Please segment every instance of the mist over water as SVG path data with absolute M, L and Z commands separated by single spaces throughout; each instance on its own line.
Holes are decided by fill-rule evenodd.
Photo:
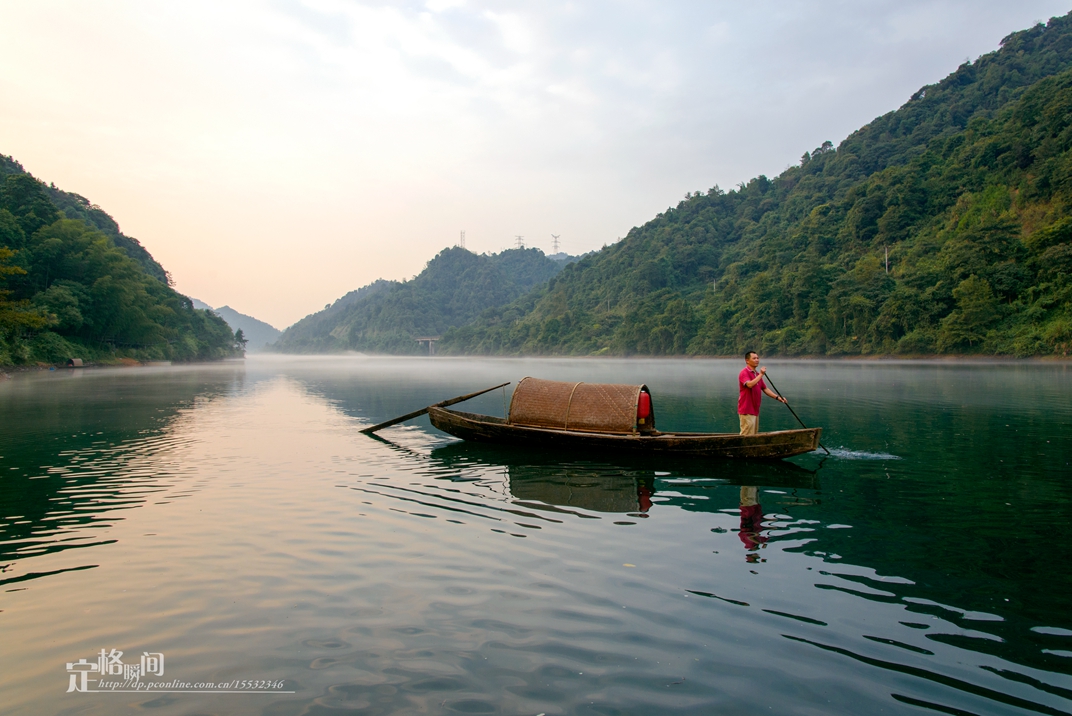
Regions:
M 524 377 L 648 384 L 661 430 L 736 431 L 736 361 L 317 358 L 261 357 L 218 366 L 70 371 L 21 376 L 0 383 L 0 658 L 5 713 L 311 714 L 470 713 L 534 714 L 769 713 L 1072 713 L 1072 520 L 1072 372 L 1066 364 L 764 362 L 780 389 L 831 450 L 773 463 L 632 458 L 470 445 L 433 430 L 425 417 L 370 438 L 358 429 L 456 395 Z M 100 650 L 122 650 L 127 664 L 145 652 L 164 654 L 164 680 L 216 683 L 237 679 L 283 681 L 285 694 L 69 693 L 68 663 L 95 659 Z M 501 417 L 513 385 L 459 407 Z M 789 429 L 797 424 L 785 407 L 764 401 L 761 430 Z

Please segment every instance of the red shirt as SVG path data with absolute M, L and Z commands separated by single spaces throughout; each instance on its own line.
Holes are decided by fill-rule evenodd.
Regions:
M 762 379 L 750 388 L 745 385 L 748 381 L 753 380 L 758 374 L 750 368 L 746 367 L 739 373 L 739 390 L 738 413 L 746 415 L 759 415 L 760 404 L 762 397 L 762 391 L 766 389 L 766 384 Z

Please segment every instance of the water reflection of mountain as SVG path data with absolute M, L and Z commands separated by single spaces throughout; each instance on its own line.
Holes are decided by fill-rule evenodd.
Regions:
M 135 375 L 124 372 L 71 373 L 8 383 L 0 393 L 0 409 L 7 425 L 18 427 L 0 434 L 0 561 L 6 569 L 0 584 L 22 581 L 34 574 L 6 563 L 34 556 L 103 543 L 87 526 L 100 527 L 120 519 L 121 511 L 143 505 L 152 495 L 170 487 L 169 475 L 147 466 L 131 467 L 172 439 L 170 427 L 184 413 L 241 387 L 242 371 L 175 371 L 163 379 L 158 372 Z
M 713 485 L 760 485 L 813 489 L 818 489 L 818 474 L 788 462 L 740 462 L 637 456 L 615 461 L 601 456 L 588 456 L 576 453 L 553 453 L 542 450 L 458 442 L 432 450 L 431 457 L 438 466 L 464 475 L 466 470 L 485 468 L 504 469 L 510 493 L 515 499 L 614 513 L 647 512 L 660 485 L 665 489 L 673 482 L 673 493 L 659 499 L 683 509 L 701 511 L 717 511 L 725 507 L 721 502 L 707 499 L 690 499 L 686 492 L 691 486 L 701 491 Z

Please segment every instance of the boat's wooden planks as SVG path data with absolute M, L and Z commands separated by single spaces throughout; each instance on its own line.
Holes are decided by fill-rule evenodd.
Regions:
M 734 458 L 779 459 L 817 450 L 822 428 L 770 432 L 747 436 L 731 433 L 660 433 L 627 435 L 573 431 L 512 425 L 500 418 L 432 407 L 428 411 L 432 424 L 437 428 L 462 439 L 486 442 L 557 446 L 563 448 L 601 450 L 626 450 L 654 454 L 671 454 Z

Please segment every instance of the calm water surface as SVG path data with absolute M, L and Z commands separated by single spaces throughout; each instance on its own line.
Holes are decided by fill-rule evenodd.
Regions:
M 891 364 L 831 362 L 766 364 L 805 421 L 821 425 L 832 457 L 813 454 L 774 464 L 630 458 L 489 448 L 461 443 L 419 421 L 366 438 L 357 429 L 445 398 L 527 375 L 556 379 L 648 383 L 661 429 L 736 431 L 736 361 L 260 359 L 214 367 L 68 371 L 18 376 L 0 385 L 0 711 L 15 714 L 660 714 L 1055 714 L 1072 713 L 1072 370 L 1067 364 Z M 147 653 L 164 662 L 139 682 L 269 682 L 274 693 L 101 693 L 70 691 L 79 660 L 95 668 L 102 650 L 129 667 Z M 793 428 L 788 410 L 767 401 L 760 428 Z M 466 409 L 500 416 L 509 392 L 484 395 Z

